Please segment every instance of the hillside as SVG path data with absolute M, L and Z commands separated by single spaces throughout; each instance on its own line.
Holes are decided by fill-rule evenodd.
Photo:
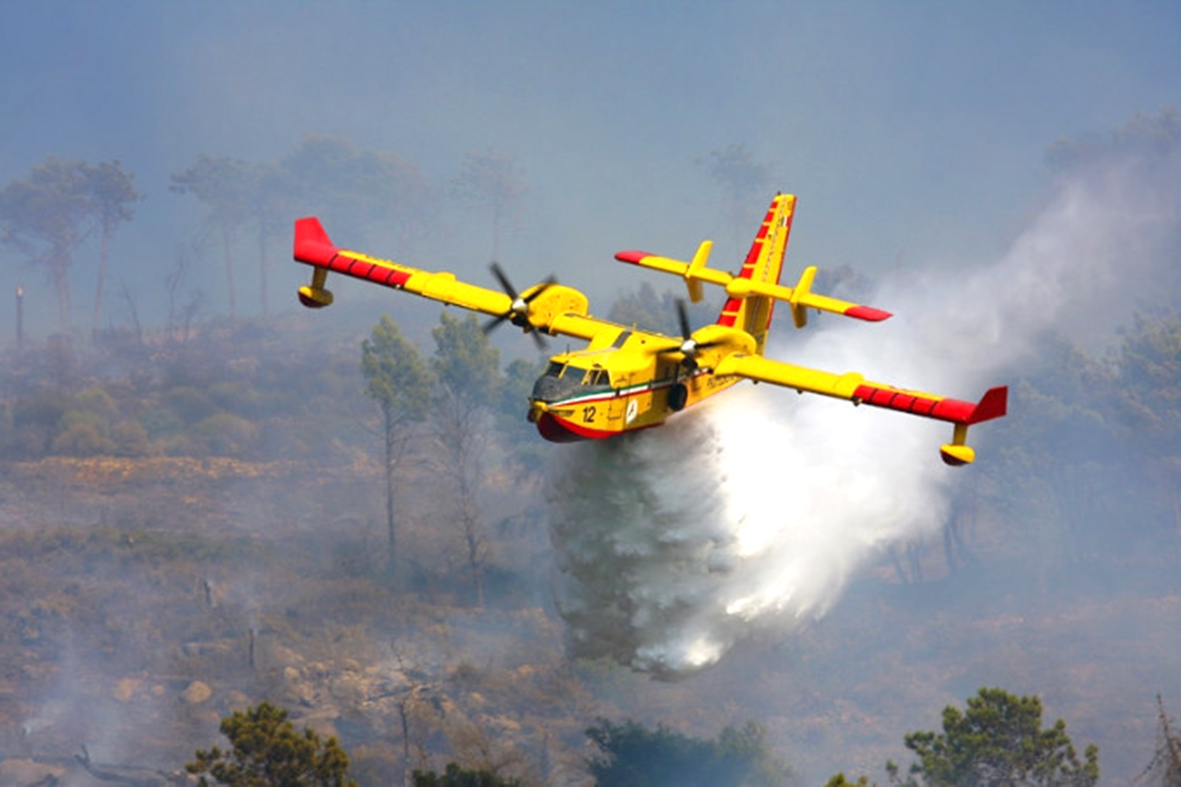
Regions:
M 451 760 L 522 776 L 528 784 L 585 784 L 586 728 L 598 718 L 633 718 L 706 737 L 753 719 L 765 727 L 774 750 L 810 785 L 840 770 L 881 778 L 886 759 L 906 761 L 903 734 L 937 727 L 940 710 L 988 684 L 1042 696 L 1049 716 L 1066 718 L 1075 743 L 1098 742 L 1105 784 L 1127 784 L 1153 757 L 1156 694 L 1181 698 L 1175 654 L 1181 651 L 1181 531 L 1176 527 L 1176 450 L 1165 427 L 1147 434 L 1130 422 L 1161 381 L 1093 381 L 1131 370 L 1088 360 L 1089 388 L 1071 380 L 1076 355 L 1045 353 L 1047 365 L 1015 389 L 1016 413 L 988 439 L 997 459 L 972 469 L 941 537 L 882 549 L 824 616 L 750 631 L 714 666 L 676 681 L 655 680 L 607 657 L 585 658 L 558 606 L 551 476 L 562 447 L 535 441 L 507 406 L 487 412 L 480 434 L 478 509 L 482 606 L 472 584 L 473 566 L 429 424 L 423 424 L 399 467 L 399 554 L 389 570 L 378 417 L 365 395 L 356 336 L 303 341 L 298 323 L 199 331 L 190 341 L 40 346 L 6 359 L 0 513 L 0 777 L 17 785 L 64 773 L 69 784 L 102 783 L 74 757 L 87 751 L 92 769 L 162 784 L 199 748 L 215 743 L 220 716 L 267 698 L 290 710 L 296 722 L 341 738 L 362 785 L 398 783 L 404 767 L 437 767 Z M 1167 321 L 1139 325 L 1140 337 L 1178 326 Z

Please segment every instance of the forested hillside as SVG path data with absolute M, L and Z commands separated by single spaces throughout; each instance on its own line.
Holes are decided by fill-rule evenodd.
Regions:
M 337 137 L 312 136 L 263 161 L 200 154 L 161 184 L 136 183 L 130 164 L 47 158 L 0 190 L 4 260 L 45 274 L 39 300 L 19 285 L 0 371 L 0 785 L 185 784 L 184 764 L 218 744 L 221 719 L 258 707 L 340 743 L 361 786 L 407 783 L 413 772 L 475 771 L 532 786 L 633 779 L 623 748 L 667 753 L 672 773 L 714 773 L 699 762 L 734 764 L 745 783 L 939 782 L 938 744 L 958 738 L 957 720 L 1003 708 L 1050 727 L 1048 751 L 1078 755 L 1067 769 L 1085 783 L 1121 784 L 1169 772 L 1167 711 L 1181 700 L 1181 322 L 1173 309 L 1178 280 L 1177 113 L 1138 116 L 1103 139 L 1063 140 L 1050 149 L 1045 201 L 1000 261 L 899 262 L 878 288 L 861 266 L 829 265 L 815 287 L 838 297 L 884 296 L 896 319 L 854 332 L 821 318 L 796 334 L 781 315 L 772 352 L 799 363 L 887 374 L 958 397 L 1009 383 L 1009 416 L 972 429 L 979 462 L 956 472 L 941 467 L 928 423 L 866 408 L 820 409 L 791 391 L 744 385 L 651 431 L 592 446 L 545 444 L 524 418 L 526 397 L 546 358 L 509 329 L 490 336 L 473 317 L 341 281 L 333 310 L 294 314 L 294 264 L 287 261 L 292 217 L 317 213 L 347 243 L 475 278 L 518 229 L 528 187 L 517 159 L 494 149 L 466 155 L 452 178 L 425 175 L 414 162 Z M 730 213 L 764 205 L 772 168 L 739 143 L 702 158 Z M 193 235 L 137 261 L 115 253 L 145 197 L 189 205 Z M 676 293 L 640 281 L 593 307 L 603 317 L 676 332 Z M 551 264 L 575 286 L 604 286 L 576 247 L 565 258 L 522 261 L 540 281 Z M 716 319 L 718 304 L 690 311 L 694 326 Z M 765 515 L 758 533 L 738 533 L 750 512 Z M 760 511 L 730 506 L 757 496 Z
M 808 625 L 744 642 L 715 668 L 676 683 L 655 682 L 607 659 L 570 659 L 567 626 L 553 603 L 546 467 L 566 447 L 543 444 L 521 417 L 522 390 L 535 370 L 522 361 L 502 370 L 497 352 L 473 323 L 446 319 L 435 328 L 436 349 L 406 343 L 430 378 L 431 402 L 402 421 L 392 468 L 395 530 L 389 530 L 382 407 L 362 366 L 363 350 L 396 324 L 380 323 L 370 335 L 326 334 L 305 319 L 194 326 L 188 336 L 110 334 L 92 345 L 59 339 L 7 351 L 1 436 L 2 475 L 0 752 L 32 773 L 76 773 L 83 746 L 94 769 L 161 779 L 215 739 L 220 716 L 265 699 L 288 708 L 296 721 L 342 740 L 361 784 L 397 783 L 406 768 L 437 768 L 452 761 L 545 785 L 586 781 L 586 730 L 598 719 L 636 719 L 707 738 L 754 720 L 766 730 L 768 745 L 809 784 L 837 772 L 880 774 L 886 759 L 905 760 L 902 733 L 934 726 L 939 709 L 988 683 L 1042 696 L 1049 712 L 1066 718 L 1077 740 L 1098 742 L 1104 774 L 1120 784 L 1153 759 L 1156 693 L 1175 697 L 1181 592 L 1176 389 L 1181 391 L 1181 322 L 1164 315 L 1136 319 L 1110 356 L 1092 357 L 1061 337 L 1050 338 L 1013 392 L 1013 414 L 988 436 L 990 459 L 969 470 L 941 541 L 894 545 L 828 615 Z M 456 440 L 473 448 L 457 458 Z

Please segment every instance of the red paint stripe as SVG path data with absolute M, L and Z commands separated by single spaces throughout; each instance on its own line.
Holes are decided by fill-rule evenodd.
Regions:
M 931 414 L 937 403 L 935 400 L 925 399 L 916 399 L 912 412 L 920 416 L 931 417 Z
M 328 263 L 327 267 L 331 270 L 356 278 L 368 280 L 381 285 L 395 287 L 403 287 L 412 274 L 409 272 L 366 261 L 344 254 L 337 253 Z
M 725 304 L 717 322 L 718 325 L 725 327 L 734 327 L 737 315 L 740 310 L 742 305 L 742 300 L 735 298 L 729 298 Z
M 957 423 L 969 423 L 977 406 L 973 403 L 952 399 L 944 399 L 937 402 L 931 412 L 930 417 Z
M 751 274 L 751 270 L 754 268 L 761 253 L 764 242 L 761 240 L 757 240 L 752 243 L 751 248 L 744 262 L 743 270 L 740 274 L 740 278 L 749 278 Z
M 544 438 L 553 442 L 570 442 L 583 439 L 605 439 L 620 434 L 620 432 L 595 429 L 571 422 L 549 413 L 543 413 L 538 420 L 539 431 Z
M 412 274 L 402 271 L 391 269 L 387 277 L 385 282 L 387 285 L 400 287 L 404 286 L 411 276 Z
M 353 258 L 349 258 L 351 261 L 347 271 L 348 274 L 357 278 L 362 278 L 366 279 L 370 278 L 370 274 L 375 266 L 371 263 Z
M 918 397 L 902 394 L 896 394 L 891 398 L 889 406 L 893 409 L 906 412 L 913 412 L 915 403 L 918 399 Z
M 561 443 L 576 442 L 585 438 L 569 429 L 549 413 L 542 413 L 537 422 L 537 427 L 540 434 L 546 441 Z
M 853 399 L 865 404 L 890 409 L 954 423 L 971 423 L 976 407 L 973 403 L 948 398 L 938 399 L 910 394 L 904 392 L 878 388 L 863 384 L 854 391 Z

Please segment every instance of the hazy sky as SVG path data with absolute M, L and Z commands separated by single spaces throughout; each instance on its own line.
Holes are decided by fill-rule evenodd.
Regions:
M 119 157 L 148 198 L 116 239 L 111 277 L 130 283 L 148 304 L 160 298 L 164 276 L 203 213 L 196 200 L 167 192 L 168 178 L 202 153 L 271 162 L 293 149 L 305 133 L 343 135 L 363 147 L 390 151 L 418 165 L 439 188 L 456 175 L 465 153 L 492 148 L 515 155 L 530 184 L 521 233 L 505 240 L 501 250 L 520 283 L 550 272 L 606 301 L 638 283 L 637 271 L 611 262 L 614 250 L 636 247 L 686 257 L 703 237 L 715 237 L 720 268 L 741 254 L 722 215 L 720 190 L 698 161 L 731 143 L 745 143 L 758 161 L 773 164 L 781 189 L 801 195 L 788 267 L 849 263 L 877 275 L 896 265 L 970 265 L 1001 254 L 1045 193 L 1044 149 L 1057 137 L 1106 133 L 1135 114 L 1181 104 L 1181 8 L 1175 2 L 982 2 L 252 2 L 10 2 L 0 5 L 0 105 L 7 111 L 0 149 L 0 183 L 23 177 L 48 154 L 96 162 Z M 405 262 L 486 278 L 488 226 L 479 222 L 427 243 Z M 0 272 L 26 282 L 28 309 L 54 314 L 53 290 L 10 249 L 0 249 Z M 75 324 L 88 324 L 96 253 L 80 252 L 74 290 Z M 283 254 L 273 278 L 271 302 L 288 308 L 287 292 L 306 275 Z M 202 285 L 211 312 L 225 309 L 217 267 Z M 253 279 L 244 271 L 240 301 L 250 307 Z M 752 233 L 770 193 L 750 206 Z M 12 324 L 0 321 L 0 341 L 11 341 Z M 398 258 L 399 249 L 363 249 Z

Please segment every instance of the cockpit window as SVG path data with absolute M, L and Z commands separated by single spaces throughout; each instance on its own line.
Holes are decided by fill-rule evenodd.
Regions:
M 609 386 L 610 382 L 609 373 L 605 370 L 600 370 L 593 373 L 593 379 L 591 384 L 595 386 Z
M 545 376 L 556 378 L 560 378 L 565 368 L 563 364 L 557 362 L 551 361 L 546 369 Z

